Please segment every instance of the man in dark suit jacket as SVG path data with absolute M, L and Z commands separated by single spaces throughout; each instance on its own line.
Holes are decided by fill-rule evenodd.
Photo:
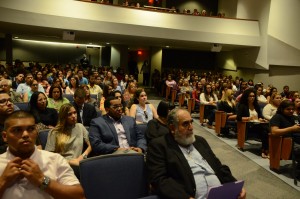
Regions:
M 147 155 L 147 166 L 149 173 L 149 179 L 155 193 L 161 197 L 159 198 L 178 199 L 186 199 L 207 197 L 206 196 L 209 185 L 218 185 L 229 182 L 237 181 L 232 175 L 228 166 L 222 165 L 218 158 L 217 158 L 204 138 L 193 134 L 192 118 L 187 110 L 181 109 L 173 109 L 168 116 L 168 125 L 170 133 L 164 136 L 152 140 L 148 146 Z M 245 198 L 245 190 L 243 189 L 239 198 Z
M 138 128 L 134 118 L 127 116 L 122 115 L 123 113 L 123 107 L 120 100 L 114 97 L 110 96 L 105 100 L 104 105 L 107 114 L 102 117 L 97 118 L 92 120 L 89 130 L 89 137 L 93 152 L 95 155 L 106 154 L 110 154 L 118 151 L 131 150 L 141 153 L 146 151 L 146 141 L 143 134 Z
M 90 104 L 86 103 L 84 103 L 85 101 L 86 94 L 84 89 L 82 88 L 77 88 L 75 91 L 74 96 L 74 100 L 73 104 L 77 112 L 77 121 L 78 123 L 82 123 L 85 126 L 90 126 L 91 120 L 97 117 L 97 112 L 94 106 Z

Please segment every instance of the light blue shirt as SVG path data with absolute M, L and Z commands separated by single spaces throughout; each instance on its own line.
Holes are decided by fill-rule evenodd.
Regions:
M 195 180 L 196 186 L 196 190 L 195 199 L 206 199 L 208 191 L 209 188 L 215 186 L 221 185 L 220 181 L 219 180 L 215 174 L 213 170 L 207 162 L 202 156 L 194 147 L 195 146 L 191 145 L 188 148 L 182 147 L 178 145 L 185 157 L 192 171 Z
M 16 92 L 21 94 L 22 95 L 23 95 L 27 92 L 31 90 L 30 86 L 25 83 L 22 83 L 18 85 Z M 43 85 L 38 84 L 38 91 L 45 93 L 43 92 L 45 92 L 43 87 L 41 86 Z

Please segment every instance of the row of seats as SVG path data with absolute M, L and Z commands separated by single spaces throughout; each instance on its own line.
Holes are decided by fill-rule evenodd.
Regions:
M 28 111 L 29 109 L 29 103 L 25 102 L 14 102 L 14 105 L 18 107 L 21 111 L 22 110 Z M 63 94 L 63 97 L 67 98 L 71 103 L 74 101 L 73 96 L 73 94 Z M 98 100 L 98 95 L 94 94 L 91 94 L 91 98 L 93 98 L 97 100 L 97 102 L 100 102 L 99 98 Z
M 293 141 L 291 137 L 276 136 L 269 133 L 269 159 L 270 169 L 278 173 L 280 173 L 280 160 L 289 160 L 293 151 Z M 240 150 L 244 151 L 244 145 L 247 135 L 247 122 L 243 121 L 238 121 L 236 122 L 237 130 L 237 146 Z M 221 128 L 225 128 L 227 124 L 226 118 L 227 118 L 226 112 L 222 111 L 216 111 L 215 114 L 215 131 L 218 136 L 220 136 L 221 130 Z M 200 115 L 205 113 L 204 112 L 204 105 L 200 105 Z M 294 184 L 297 185 L 297 181 L 294 175 Z M 293 172 L 295 172 L 295 166 L 293 166 Z M 293 162 L 295 161 L 294 157 L 292 157 Z
M 117 199 L 121 198 L 128 199 L 136 198 L 151 199 L 158 199 L 158 197 L 154 195 L 149 196 L 149 187 L 147 183 L 147 178 L 144 157 L 142 154 L 112 154 L 108 155 L 104 155 L 88 158 L 80 162 L 80 181 L 85 193 L 86 199 L 96 199 L 100 198 L 113 199 Z M 38 137 L 43 149 L 45 149 L 50 128 L 48 129 L 39 131 L 39 135 Z M 148 125 L 145 124 L 140 124 L 136 127 L 144 134 Z

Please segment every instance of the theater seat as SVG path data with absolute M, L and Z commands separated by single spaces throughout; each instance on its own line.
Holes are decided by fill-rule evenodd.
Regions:
M 20 110 L 29 111 L 29 103 L 25 102 L 15 102 L 14 105 L 18 107 Z
M 112 154 L 99 156 L 86 159 L 80 162 L 80 174 L 81 178 L 80 181 L 85 193 L 86 199 L 97 199 L 101 198 L 110 199 L 128 199 L 141 198 L 145 197 L 150 199 L 151 198 L 155 198 L 155 196 L 148 196 L 148 186 L 146 178 L 146 170 L 145 166 L 144 157 L 142 154 L 131 154 Z
M 39 131 L 39 133 L 38 137 L 40 142 L 42 146 L 42 149 L 46 149 L 45 148 L 47 142 L 48 134 L 50 130 L 51 129 L 47 129 Z

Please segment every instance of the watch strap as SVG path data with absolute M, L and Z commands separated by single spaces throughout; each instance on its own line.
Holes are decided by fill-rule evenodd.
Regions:
M 44 190 L 49 186 L 50 182 L 51 179 L 47 176 L 44 176 L 43 179 L 42 183 L 39 188 L 42 190 Z

